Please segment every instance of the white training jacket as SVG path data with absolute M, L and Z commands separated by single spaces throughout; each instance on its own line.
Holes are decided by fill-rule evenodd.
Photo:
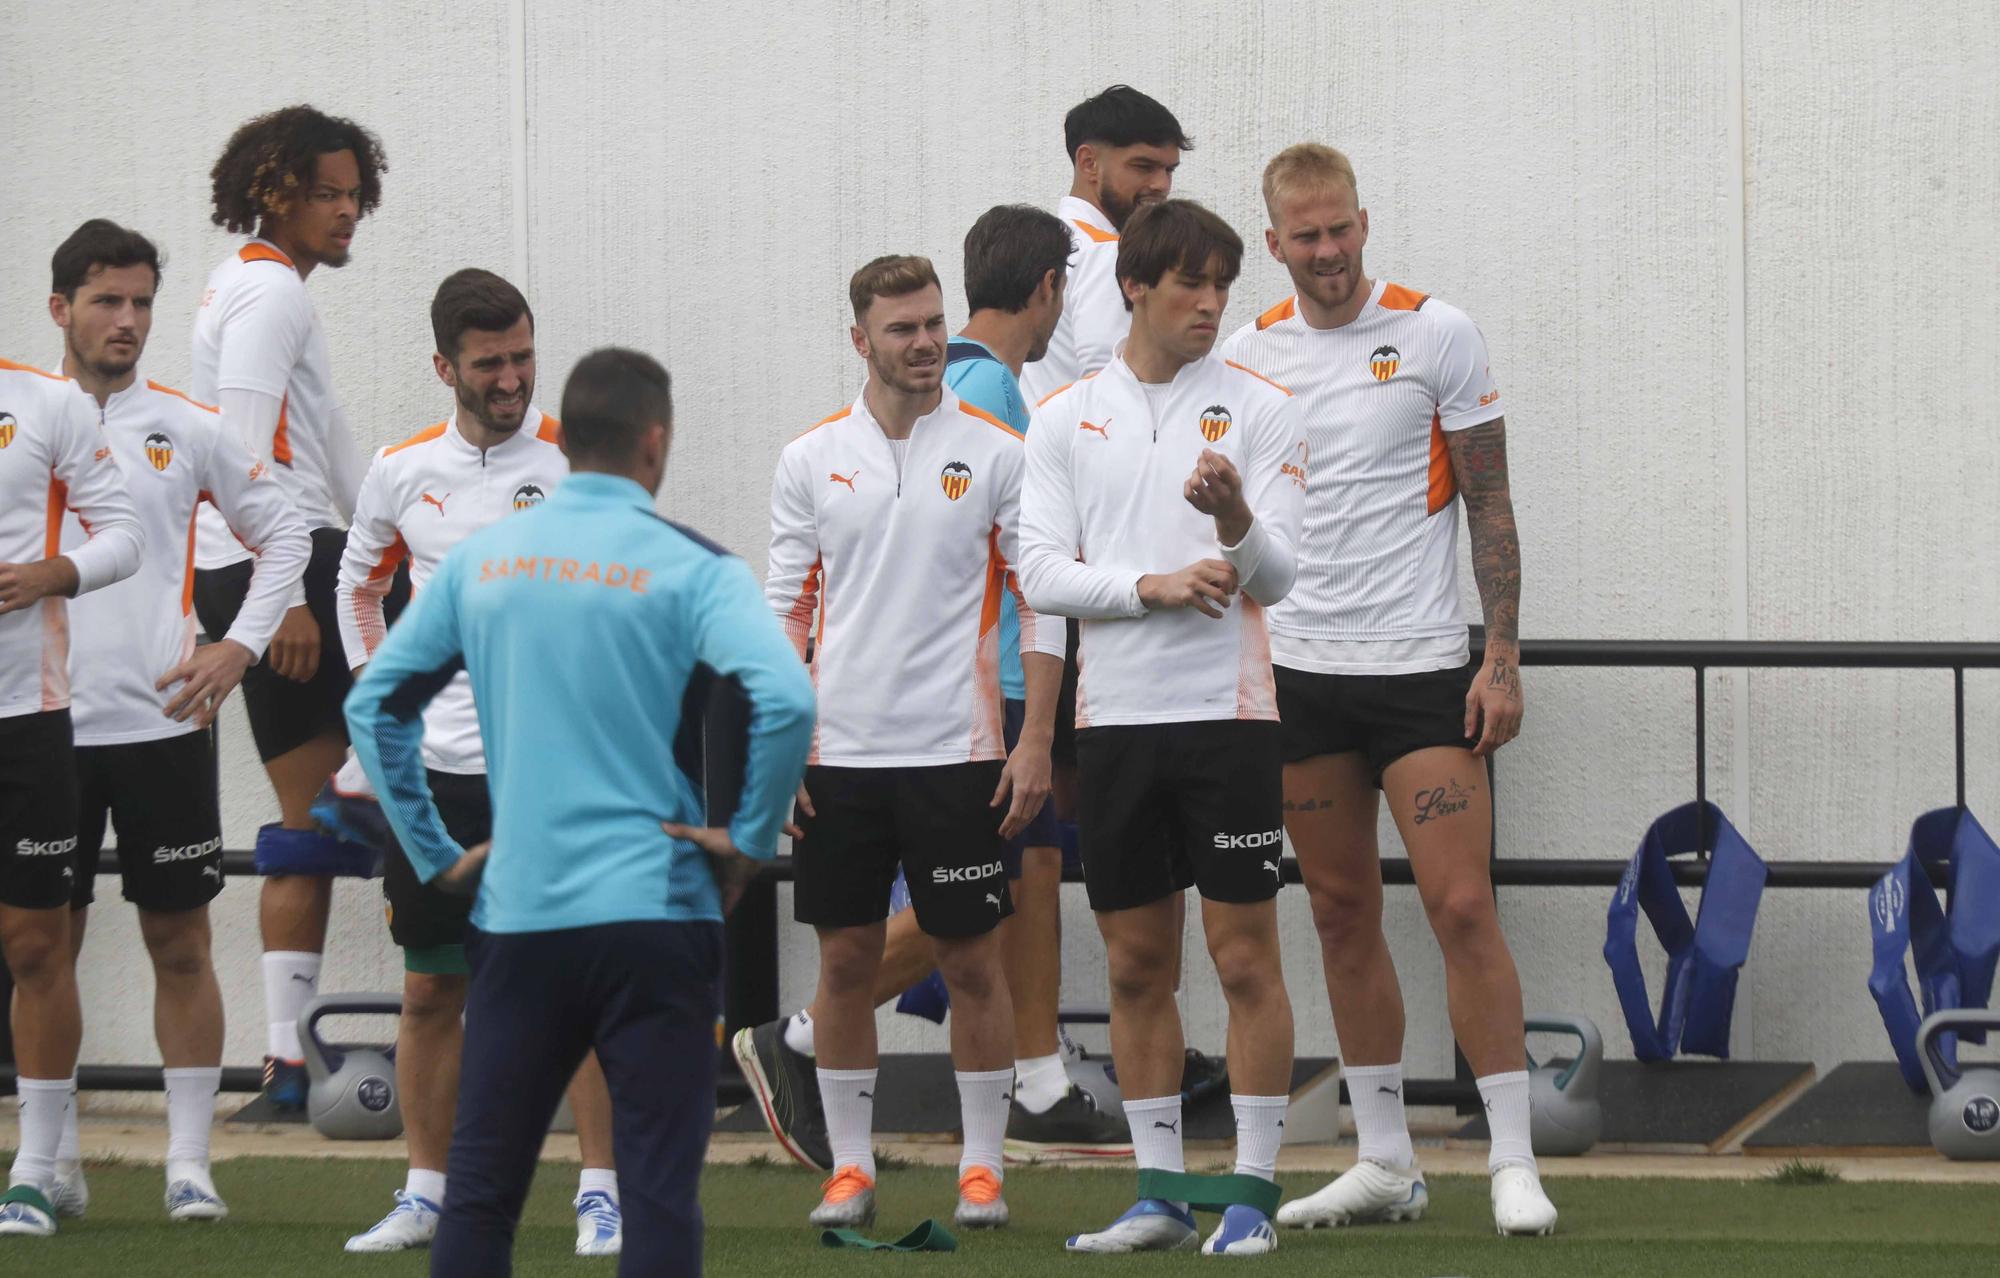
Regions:
M 1106 367 L 1129 332 L 1131 318 L 1115 275 L 1120 238 L 1103 212 L 1090 202 L 1072 195 L 1063 197 L 1055 211 L 1070 233 L 1072 249 L 1068 259 L 1063 310 L 1043 358 L 1023 366 L 1019 379 L 1028 403 L 1033 404 L 1080 378 Z
M 221 514 L 239 542 L 257 555 L 245 600 L 225 637 L 261 659 L 311 558 L 310 533 L 269 471 L 223 428 L 218 412 L 155 382 L 136 379 L 131 386 L 108 397 L 102 411 L 102 433 L 127 481 L 129 497 L 144 531 L 145 547 L 141 566 L 130 578 L 72 602 L 72 712 L 77 746 L 100 746 L 171 738 L 199 730 L 193 719 L 177 723 L 163 712 L 177 689 L 156 690 L 156 681 L 194 652 L 193 571 L 197 512 L 205 501 Z M 64 519 L 62 544 L 66 553 L 83 546 L 88 536 L 75 514 Z
M 143 531 L 127 493 L 125 478 L 101 432 L 97 405 L 74 381 L 25 365 L 0 359 L 0 563 L 32 564 L 62 554 L 78 571 L 78 596 L 121 580 L 139 569 L 144 547 Z M 0 615 L 0 718 L 65 709 L 70 705 L 68 600 L 47 596 L 29 607 Z M 59 544 L 64 510 L 76 510 L 89 541 L 66 553 Z
M 1022 580 L 1028 602 L 1039 611 L 1081 618 L 1077 727 L 1278 717 L 1263 610 L 1284 598 L 1294 582 L 1307 459 L 1303 423 L 1289 391 L 1255 372 L 1212 355 L 1182 367 L 1166 391 L 1159 411 L 1124 359 L 1121 353 L 1102 371 L 1056 393 L 1036 408 L 1027 440 L 1028 474 L 1022 513 Z M 1237 569 L 1241 590 L 1220 620 L 1191 609 L 1148 611 L 1138 596 L 1140 576 L 1169 573 L 1208 557 L 1225 559 Z M 1254 522 L 1238 546 L 1220 546 L 1213 519 L 1188 504 L 1183 489 L 1205 448 L 1226 455 L 1242 477 Z
M 258 459 L 274 465 L 273 475 L 309 529 L 343 526 L 352 503 L 352 480 L 342 476 L 358 466 L 357 450 L 333 386 L 329 345 L 311 296 L 291 259 L 270 242 L 252 239 L 218 265 L 210 275 L 195 320 L 190 349 L 192 397 L 221 409 L 225 424 Z M 213 509 L 198 522 L 197 567 L 211 570 L 248 557 Z
M 943 387 L 938 408 L 917 420 L 901 455 L 872 416 L 864 396 L 792 441 L 781 454 L 774 483 L 766 597 L 803 657 L 808 652 L 820 710 L 809 763 L 828 766 L 875 767 L 944 765 L 1005 758 L 998 664 L 1002 591 L 1020 593 L 1013 569 L 1023 466 L 1022 435 Z M 1061 657 L 1066 643 L 1063 626 L 1042 624 L 1024 602 L 1019 610 L 1022 649 Z
M 343 643 L 350 668 L 365 665 L 387 633 L 383 605 L 397 567 L 408 558 L 413 593 L 423 589 L 446 554 L 470 534 L 543 501 L 569 474 L 559 423 L 531 403 L 516 434 L 486 450 L 473 446 L 449 418 L 377 453 L 362 482 L 339 573 L 335 599 Z M 483 775 L 487 769 L 470 680 L 463 670 L 425 707 L 422 752 L 428 769 L 463 775 Z

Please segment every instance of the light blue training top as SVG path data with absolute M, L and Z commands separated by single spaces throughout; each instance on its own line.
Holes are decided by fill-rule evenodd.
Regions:
M 947 347 L 946 381 L 959 398 L 1000 419 L 1017 432 L 1026 434 L 1031 414 L 1015 374 L 985 344 L 961 335 L 952 338 Z M 1025 681 L 1020 652 L 1020 626 L 1016 602 L 1011 593 L 1005 596 L 1000 615 L 1000 680 L 1004 698 L 1017 701 L 1026 700 Z
M 512 933 L 645 920 L 720 920 L 719 895 L 704 852 L 661 831 L 661 821 L 703 825 L 703 718 L 710 699 L 739 687 L 749 706 L 747 766 L 730 833 L 737 850 L 769 859 L 803 771 L 813 731 L 814 699 L 808 673 L 771 613 L 748 566 L 718 546 L 658 516 L 644 487 L 625 477 L 579 472 L 539 505 L 473 534 L 451 551 L 373 656 L 345 704 L 352 742 L 404 850 L 427 883 L 463 853 L 447 833 L 428 789 L 421 755 L 422 707 L 462 668 L 470 673 L 488 765 L 494 813 L 492 846 L 471 920 L 485 932 Z

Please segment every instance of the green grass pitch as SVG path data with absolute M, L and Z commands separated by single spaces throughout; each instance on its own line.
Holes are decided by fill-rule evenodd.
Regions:
M 1541 1278 L 1696 1275 L 1701 1278 L 1963 1276 L 2000 1272 L 2000 1186 L 1867 1183 L 1797 1184 L 1709 1180 L 1550 1179 L 1547 1186 L 1563 1214 L 1558 1235 L 1547 1239 L 1494 1238 L 1483 1177 L 1433 1177 L 1431 1213 L 1418 1224 L 1282 1234 L 1279 1253 L 1253 1263 L 1259 1275 L 1311 1274 L 1318 1278 Z M 345 1256 L 340 1244 L 386 1211 L 402 1166 L 376 1161 L 249 1159 L 218 1163 L 216 1179 L 234 1214 L 220 1225 L 170 1224 L 163 1218 L 157 1167 L 93 1166 L 90 1214 L 51 1240 L 0 1240 L 0 1274 L 55 1276 L 334 1275 L 352 1278 L 426 1273 L 425 1255 Z M 1083 1257 L 1063 1253 L 1064 1235 L 1108 1222 L 1131 1200 L 1131 1170 L 1014 1169 L 1006 1182 L 1015 1225 L 1002 1233 L 964 1233 L 955 1255 L 886 1255 L 824 1250 L 803 1219 L 817 1199 L 817 1179 L 788 1165 L 711 1166 L 704 1179 L 708 1273 L 763 1278 L 920 1271 L 960 1278 L 1184 1272 L 1216 1263 L 1196 1255 Z M 539 1176 L 516 1248 L 517 1274 L 613 1274 L 615 1263 L 572 1256 L 574 1167 L 550 1163 Z M 896 1237 L 927 1215 L 949 1220 L 954 1184 L 948 1168 L 898 1168 L 882 1173 L 877 1237 Z

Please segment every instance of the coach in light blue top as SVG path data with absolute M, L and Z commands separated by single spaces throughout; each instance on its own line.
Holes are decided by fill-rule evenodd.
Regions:
M 810 747 L 814 701 L 809 679 L 744 562 L 653 512 L 672 425 L 668 375 L 649 357 L 615 348 L 588 355 L 571 374 L 561 407 L 572 476 L 543 504 L 471 535 L 449 554 L 374 655 L 346 703 L 352 741 L 402 845 L 422 879 L 478 893 L 467 950 L 471 977 L 449 1193 L 432 1251 L 432 1275 L 507 1274 L 513 1236 L 543 1135 L 565 1086 L 588 1049 L 595 1047 L 613 1093 L 624 1215 L 622 1274 L 699 1274 L 701 1242 L 698 1178 L 713 1112 L 723 910 L 757 860 L 770 858 Z M 420 751 L 423 706 L 462 668 L 477 700 L 495 813 L 491 848 L 460 849 L 447 834 L 428 791 Z M 749 706 L 745 780 L 726 829 L 707 826 L 702 799 L 703 709 L 711 697 L 739 693 Z

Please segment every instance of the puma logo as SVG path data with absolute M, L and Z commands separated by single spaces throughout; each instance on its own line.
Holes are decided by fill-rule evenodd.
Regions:
M 1178 1134 L 1179 1119 L 1171 1123 L 1162 1121 L 1155 1120 L 1152 1125 L 1154 1129 L 1163 1129 Z
M 1378 1085 L 1377 1091 L 1381 1094 L 1386 1094 L 1400 1098 L 1402 1088 L 1401 1085 L 1394 1087 L 1382 1086 Z
M 426 504 L 434 505 L 438 510 L 441 517 L 445 514 L 445 502 L 452 494 L 448 492 L 443 499 L 436 498 L 426 492 L 421 494 L 420 500 Z
M 843 484 L 849 487 L 851 493 L 855 492 L 854 477 L 859 474 L 861 468 L 857 468 L 850 476 L 842 476 L 837 473 L 830 473 L 829 478 L 830 482 L 835 482 Z
M 1281 872 L 1279 866 L 1274 862 L 1266 860 L 1262 864 L 1264 869 L 1268 870 L 1275 876 L 1281 877 Z
M 1493 1109 L 1493 1102 L 1489 1099 L 1482 1102 L 1487 1113 L 1491 1113 Z
M 206 876 L 212 876 L 218 883 L 222 883 L 222 873 L 221 866 L 217 864 L 210 864 L 202 867 L 202 874 Z
M 1104 425 L 1100 425 L 1086 421 L 1081 421 L 1078 430 L 1097 433 L 1108 442 L 1108 424 L 1113 419 L 1107 418 Z
M 298 972 L 294 972 L 289 975 L 291 980 L 302 982 L 311 987 L 314 983 L 314 978 Z
M 873 1091 L 863 1090 L 857 1093 L 858 1099 L 866 1099 L 870 1100 L 874 1099 Z
M 997 895 L 988 892 L 983 899 L 992 904 L 997 912 L 1001 907 L 1001 902 Z

